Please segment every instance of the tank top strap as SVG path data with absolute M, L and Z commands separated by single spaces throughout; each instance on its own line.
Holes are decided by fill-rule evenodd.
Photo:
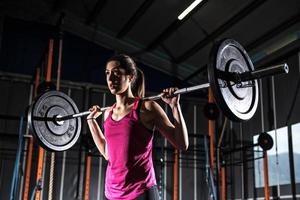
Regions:
M 139 111 L 141 103 L 140 103 L 141 101 L 139 97 L 136 97 L 134 103 L 131 114 L 131 118 L 132 116 L 135 120 L 139 120 L 139 116 L 140 112 Z
M 134 104 L 132 110 L 134 110 L 134 111 L 138 110 L 140 102 L 140 98 L 138 97 L 136 97 L 134 101 Z
M 140 118 L 139 117 L 139 108 L 141 104 L 138 102 L 140 102 L 140 98 L 138 97 L 136 97 L 134 101 L 132 109 L 128 115 L 136 119 Z M 110 111 L 109 112 L 107 119 L 111 119 L 113 114 L 113 110 L 116 106 L 116 102 L 115 104 L 113 104 Z
M 111 107 L 110 111 L 109 112 L 108 117 L 112 116 L 113 112 L 113 110 L 116 106 L 116 103 L 114 103 Z

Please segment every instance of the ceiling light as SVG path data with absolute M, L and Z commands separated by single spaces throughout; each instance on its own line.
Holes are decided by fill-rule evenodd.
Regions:
M 189 6 L 178 16 L 178 20 L 181 20 L 189 13 L 200 3 L 203 1 L 201 0 L 196 0 Z

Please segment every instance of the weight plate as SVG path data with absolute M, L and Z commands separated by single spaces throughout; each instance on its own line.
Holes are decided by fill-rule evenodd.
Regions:
M 80 135 L 81 129 L 81 118 L 75 118 L 63 121 L 64 122 L 57 122 L 54 120 L 47 120 L 55 117 L 56 116 L 63 116 L 73 114 L 79 112 L 77 107 L 73 100 L 70 97 L 63 93 L 58 91 L 47 91 L 38 97 L 33 103 L 30 107 L 28 113 L 28 121 L 30 129 L 37 140 L 41 146 L 48 150 L 53 151 L 64 151 L 72 147 L 77 141 Z
M 232 39 L 225 39 L 215 45 L 211 52 L 210 57 L 210 65 L 208 68 L 208 76 L 209 80 L 216 102 L 219 107 L 228 118 L 235 121 L 245 121 L 250 119 L 255 113 L 257 109 L 258 101 L 258 85 L 257 80 L 254 80 L 243 82 L 240 84 L 235 84 L 234 82 L 223 80 L 218 76 L 218 71 L 229 72 L 244 73 L 242 72 L 254 71 L 253 64 L 244 48 L 237 42 Z
M 258 141 L 258 145 L 265 151 L 267 151 L 271 149 L 272 149 L 274 143 L 272 138 L 271 135 L 267 134 L 269 133 L 264 132 L 260 134 L 257 141 Z

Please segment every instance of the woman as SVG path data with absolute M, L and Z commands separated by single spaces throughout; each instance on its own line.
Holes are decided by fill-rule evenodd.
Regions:
M 179 102 L 179 95 L 175 96 L 173 94 L 177 88 L 169 88 L 162 91 L 162 100 L 170 106 L 174 119 L 174 124 L 170 122 L 166 114 L 160 106 L 155 101 L 142 101 L 141 99 L 144 95 L 144 80 L 143 73 L 137 68 L 135 63 L 129 56 L 121 54 L 113 57 L 107 61 L 106 68 L 106 78 L 109 89 L 116 99 L 116 103 L 109 109 L 104 112 L 104 135 L 95 119 L 102 114 L 98 106 L 94 106 L 90 109 L 91 113 L 87 117 L 88 125 L 95 143 L 100 152 L 108 162 L 106 175 L 105 192 L 106 197 L 110 200 L 119 200 L 124 199 L 128 200 L 135 199 L 158 199 L 158 194 L 152 159 L 152 144 L 154 129 L 158 130 L 176 149 L 185 150 L 188 148 L 188 137 L 186 125 L 181 110 Z

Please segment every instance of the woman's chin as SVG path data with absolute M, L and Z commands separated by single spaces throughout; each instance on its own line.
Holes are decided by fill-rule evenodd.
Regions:
M 110 90 L 111 94 L 116 95 L 117 93 L 117 91 L 113 89 Z
M 116 95 L 123 93 L 119 90 L 115 89 L 114 89 L 110 89 L 111 94 Z

